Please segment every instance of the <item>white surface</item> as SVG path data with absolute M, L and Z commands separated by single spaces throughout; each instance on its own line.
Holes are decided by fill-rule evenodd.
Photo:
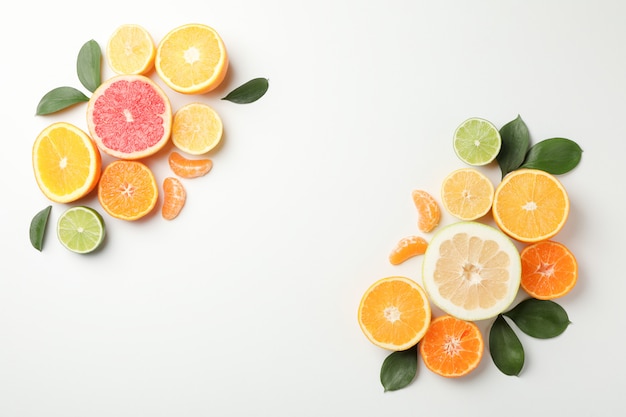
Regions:
M 140 8 L 141 2 L 47 2 L 35 6 L 20 1 L 0 17 L 4 149 L 0 156 L 2 191 L 0 210 L 0 417 L 209 416 L 451 415 L 462 411 L 466 416 L 539 414 L 614 415 L 621 401 L 625 363 L 623 351 L 623 208 L 626 204 L 623 168 L 623 125 L 626 91 L 625 2 L 615 1 L 354 1 L 319 0 L 302 4 L 284 0 L 248 1 L 178 1 Z M 416 381 L 401 391 L 384 393 L 378 378 L 381 363 L 387 354 L 369 343 L 359 329 L 355 315 L 362 292 L 376 279 L 397 273 L 419 280 L 419 258 L 394 268 L 386 258 L 398 238 L 418 232 L 410 192 L 417 187 L 436 193 L 445 174 L 462 166 L 451 148 L 451 134 L 466 117 L 480 116 L 500 126 L 521 114 L 534 141 L 558 135 L 576 140 L 585 151 L 579 168 L 561 178 L 573 202 L 570 219 L 557 240 L 567 243 L 580 260 L 580 280 L 574 291 L 561 300 L 573 323 L 561 337 L 543 342 L 522 336 L 528 361 L 520 377 L 506 377 L 496 369 L 487 353 L 478 371 L 463 380 L 447 380 L 430 373 L 420 361 Z M 70 254 L 55 240 L 54 223 L 63 207 L 54 203 L 44 250 L 40 254 L 30 246 L 27 230 L 32 216 L 49 203 L 36 187 L 30 161 L 33 139 L 47 124 L 61 119 L 85 127 L 83 107 L 43 118 L 33 115 L 43 93 L 62 84 L 82 88 L 75 74 L 75 59 L 81 44 L 93 38 L 103 47 L 114 29 L 121 23 L 142 23 L 158 41 L 170 29 L 188 22 L 208 23 L 221 33 L 231 54 L 231 72 L 220 91 L 199 98 L 170 94 L 174 108 L 195 99 L 213 105 L 223 117 L 226 133 L 223 146 L 210 155 L 215 166 L 208 176 L 187 182 L 188 202 L 179 218 L 169 223 L 156 214 L 135 224 L 105 217 L 109 234 L 104 249 L 92 257 Z M 228 90 L 258 75 L 270 78 L 269 94 L 254 104 L 240 106 L 218 100 Z M 149 161 L 160 182 L 169 172 L 164 154 Z M 93 196 L 83 203 L 100 208 Z M 491 167 L 488 174 L 498 178 L 497 168 Z

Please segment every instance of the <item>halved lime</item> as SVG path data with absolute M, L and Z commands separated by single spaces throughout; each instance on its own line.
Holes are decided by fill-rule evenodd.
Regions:
M 501 148 L 501 137 L 497 128 L 490 122 L 484 119 L 478 118 L 469 118 L 459 125 L 454 133 L 453 144 L 454 149 L 458 157 L 464 162 L 470 165 L 475 166 L 485 165 L 493 161 L 498 154 Z
M 77 206 L 67 209 L 60 217 L 57 224 L 57 234 L 60 241 L 66 248 L 73 252 L 82 254 L 91 252 L 98 248 L 104 240 L 105 234 L 105 225 L 102 216 L 94 209 L 84 206 Z

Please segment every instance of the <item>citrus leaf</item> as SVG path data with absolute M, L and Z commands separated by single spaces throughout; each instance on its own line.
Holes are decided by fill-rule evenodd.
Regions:
M 539 169 L 555 175 L 563 174 L 568 172 L 575 168 L 581 160 L 582 150 L 578 144 L 570 139 L 562 138 L 552 138 L 543 140 L 537 143 L 530 148 L 521 167 L 528 168 Z
M 38 104 L 36 112 L 37 115 L 44 115 L 53 113 L 64 109 L 80 102 L 86 102 L 90 99 L 80 91 L 72 87 L 62 86 L 64 87 L 58 87 L 50 91 L 44 95 Z
M 82 46 L 79 52 L 77 60 L 77 74 L 80 81 L 86 89 L 92 92 L 101 84 L 101 50 L 99 44 L 94 40 L 90 40 Z
M 503 178 L 508 173 L 520 167 L 524 160 L 530 146 L 530 138 L 528 128 L 524 122 L 518 114 L 516 119 L 504 125 L 500 130 L 501 140 L 502 142 L 500 151 L 496 158 L 501 170 Z
M 247 82 L 236 88 L 221 99 L 240 104 L 245 104 L 253 102 L 262 97 L 267 91 L 269 87 L 268 79 L 264 78 L 256 78 Z
M 532 337 L 543 339 L 552 338 L 562 334 L 571 323 L 566 312 L 560 305 L 553 301 L 549 300 L 541 300 L 530 298 L 518 303 L 514 308 L 502 314 L 508 317 L 525 333 Z
M 519 339 L 511 327 L 500 313 L 492 325 L 489 334 L 489 348 L 492 359 L 497 368 L 503 373 L 510 376 L 518 376 L 524 365 L 525 356 L 523 347 Z
M 35 215 L 31 221 L 30 226 L 29 234 L 31 243 L 34 248 L 41 251 L 43 246 L 43 240 L 45 235 L 47 222 L 51 211 L 52 206 L 47 206 Z
M 417 345 L 406 350 L 393 352 L 385 359 L 382 365 L 380 375 L 380 379 L 385 391 L 394 391 L 406 387 L 415 377 L 417 370 Z

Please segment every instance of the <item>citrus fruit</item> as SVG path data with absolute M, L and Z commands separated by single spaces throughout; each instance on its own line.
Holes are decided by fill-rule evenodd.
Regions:
M 184 205 L 186 200 L 186 191 L 179 179 L 172 177 L 166 177 L 163 182 L 163 189 L 164 199 L 162 209 L 162 217 L 167 220 L 171 220 L 177 217 Z
M 98 184 L 98 198 L 103 209 L 114 218 L 132 221 L 136 220 L 148 214 L 155 207 L 158 197 L 158 190 L 154 175 L 148 166 L 138 161 L 116 160 L 105 167 Z
M 543 300 L 548 300 L 560 297 L 571 291 L 576 284 L 578 276 L 578 267 L 576 258 L 568 248 L 562 243 L 546 240 L 529 245 L 522 249 L 520 256 L 522 265 L 521 287 L 532 297 Z
M 414 190 L 412 193 L 412 198 L 418 213 L 418 229 L 423 232 L 430 232 L 438 225 L 441 215 L 439 205 L 432 195 L 426 191 L 422 190 Z
M 64 122 L 57 122 L 47 126 L 37 137 L 32 148 L 32 163 L 37 184 L 45 196 L 54 202 L 67 203 L 77 200 L 93 190 L 99 179 L 101 172 L 101 155 L 94 141 L 83 131 L 74 125 Z
M 399 240 L 389 256 L 390 263 L 394 265 L 398 265 L 413 257 L 423 254 L 428 246 L 428 242 L 423 237 L 417 236 L 409 236 Z
M 425 253 L 422 268 L 424 288 L 432 302 L 448 314 L 463 320 L 479 320 L 492 318 L 506 309 L 513 301 L 519 289 L 521 274 L 521 263 L 518 249 L 506 235 L 494 227 L 481 223 L 460 221 L 449 225 L 437 232 L 430 241 Z
M 441 192 L 442 196 L 442 202 L 446 210 L 455 217 L 462 220 L 475 220 L 485 215 L 491 210 L 494 193 L 494 187 L 491 181 L 481 172 L 473 168 L 462 168 L 452 172 L 443 180 Z
M 215 110 L 206 104 L 200 103 L 189 103 L 180 108 L 174 115 L 171 136 L 173 144 L 180 150 L 192 155 L 200 155 L 208 152 L 214 148 L 220 143 L 223 131 L 223 127 L 221 119 Z
M 208 92 L 216 88 L 224 80 L 228 67 L 228 54 L 222 39 L 214 28 L 202 24 L 186 24 L 173 29 L 159 42 L 156 53 L 155 66 L 158 75 L 172 90 L 185 94 L 199 94 Z
M 57 222 L 57 236 L 62 245 L 73 252 L 83 254 L 92 252 L 98 248 L 103 242 L 105 235 L 105 225 L 102 216 L 95 210 L 89 207 L 83 206 L 76 206 L 68 209 L 62 213 Z
M 144 27 L 134 24 L 123 24 L 116 29 L 111 36 L 107 44 L 106 51 L 107 60 L 110 67 L 116 74 L 147 74 L 153 69 L 156 52 L 156 48 L 153 40 L 150 34 Z
M 169 166 L 174 173 L 180 177 L 185 178 L 194 178 L 202 176 L 208 173 L 212 167 L 212 162 L 209 158 L 193 159 L 187 158 L 177 152 L 171 152 L 168 159 Z
M 90 133 L 102 151 L 114 157 L 122 159 L 137 159 L 149 156 L 157 152 L 166 144 L 170 137 L 172 122 L 172 113 L 170 101 L 161 88 L 149 78 L 142 75 L 119 75 L 111 78 L 100 85 L 93 94 L 89 101 L 87 108 L 87 122 Z
M 568 217 L 569 211 L 569 199 L 565 189 L 555 176 L 544 171 L 536 169 L 521 169 L 511 172 L 504 177 L 500 184 L 496 187 L 492 209 L 493 216 L 496 223 L 503 231 L 516 240 L 523 242 L 535 242 L 552 238 L 562 229 Z
M 493 161 L 498 154 L 501 148 L 501 137 L 497 128 L 490 122 L 484 119 L 478 118 L 469 118 L 459 125 L 454 133 L 453 140 L 453 147 L 458 157 L 464 162 L 470 165 L 475 166 L 485 165 Z
M 482 335 L 477 325 L 472 322 L 459 319 L 449 315 L 434 318 L 419 345 L 420 354 L 427 368 L 439 375 L 451 378 L 461 377 L 468 374 L 478 366 L 482 358 L 484 350 L 484 343 Z
M 361 328 L 367 338 L 374 344 L 385 349 L 397 351 L 405 350 L 417 344 L 428 328 L 431 318 L 431 309 L 426 295 L 421 287 L 409 278 L 398 276 L 393 276 L 378 280 L 367 289 L 360 302 L 358 313 L 358 320 Z

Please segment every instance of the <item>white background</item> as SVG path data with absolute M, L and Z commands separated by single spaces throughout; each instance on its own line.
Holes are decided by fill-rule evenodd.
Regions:
M 619 1 L 355 1 L 176 1 L 144 6 L 132 1 L 16 3 L 0 17 L 3 149 L 0 155 L 0 417 L 274 416 L 495 415 L 613 415 L 620 407 L 624 383 L 624 223 L 623 124 L 626 107 L 626 3 Z M 519 335 L 526 350 L 526 366 L 519 377 L 506 377 L 495 368 L 487 351 L 479 368 L 466 378 L 451 381 L 430 373 L 420 360 L 417 378 L 404 390 L 384 393 L 379 380 L 380 366 L 387 353 L 368 342 L 357 325 L 356 312 L 362 294 L 377 278 L 401 274 L 419 281 L 420 258 L 392 267 L 386 258 L 397 239 L 418 232 L 411 191 L 420 188 L 437 195 L 442 177 L 463 165 L 452 152 L 451 135 L 458 124 L 470 116 L 484 117 L 500 127 L 519 115 L 528 124 L 533 142 L 557 136 L 573 139 L 585 150 L 580 167 L 560 178 L 571 196 L 569 223 L 555 239 L 567 244 L 579 259 L 580 275 L 577 287 L 560 301 L 573 323 L 560 338 L 542 341 Z M 128 223 L 104 215 L 109 235 L 101 251 L 86 257 L 64 250 L 55 237 L 55 221 L 66 206 L 54 204 L 42 253 L 31 248 L 27 231 L 33 214 L 50 204 L 37 188 L 31 168 L 31 148 L 36 135 L 53 121 L 69 121 L 85 129 L 84 104 L 51 116 L 35 116 L 36 105 L 46 91 L 65 84 L 82 89 L 75 72 L 75 59 L 82 44 L 94 38 L 103 48 L 114 29 L 122 23 L 141 23 L 157 41 L 175 26 L 192 22 L 209 24 L 222 35 L 232 60 L 229 75 L 219 90 L 202 96 L 183 96 L 168 90 L 174 109 L 192 100 L 211 104 L 224 119 L 224 144 L 209 155 L 215 166 L 206 177 L 185 181 L 188 203 L 176 221 L 163 221 L 158 210 L 140 222 Z M 238 105 L 218 100 L 234 87 L 259 75 L 270 79 L 270 91 L 255 104 Z M 159 182 L 170 173 L 166 160 L 169 148 L 148 161 Z M 483 170 L 497 183 L 499 170 L 492 165 Z M 80 203 L 101 209 L 92 195 Z M 113 75 L 103 63 L 104 78 Z M 442 223 L 454 221 L 445 214 Z

